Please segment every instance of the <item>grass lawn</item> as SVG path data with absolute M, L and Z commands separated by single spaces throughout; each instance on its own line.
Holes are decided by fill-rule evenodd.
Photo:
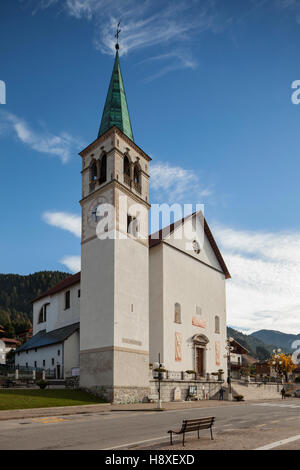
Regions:
M 89 393 L 82 391 L 59 389 L 45 389 L 43 390 L 0 390 L 0 410 L 26 409 L 31 408 L 41 408 L 63 406 L 85 405 L 101 403 L 105 402 L 99 398 L 89 394 Z

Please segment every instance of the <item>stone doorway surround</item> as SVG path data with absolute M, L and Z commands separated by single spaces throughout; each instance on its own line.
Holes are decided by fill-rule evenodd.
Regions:
M 197 334 L 192 337 L 192 339 L 194 347 L 194 357 L 195 371 L 197 372 L 197 376 L 203 378 L 205 377 L 206 371 L 206 347 L 209 342 L 209 339 L 203 334 Z M 198 362 L 201 361 L 201 363 Z

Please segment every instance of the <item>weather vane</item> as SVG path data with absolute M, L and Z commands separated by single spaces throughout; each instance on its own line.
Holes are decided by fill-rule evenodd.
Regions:
M 119 45 L 118 41 L 119 39 L 119 35 L 121 31 L 121 29 L 119 29 L 120 25 L 120 21 L 117 26 L 117 31 L 115 35 L 115 36 L 117 40 L 117 44 L 116 42 L 115 48 L 118 50 L 119 49 Z

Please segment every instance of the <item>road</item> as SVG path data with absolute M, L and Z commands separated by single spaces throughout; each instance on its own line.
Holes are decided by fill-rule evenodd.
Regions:
M 199 442 L 196 436 L 188 435 L 185 449 L 255 449 L 268 445 L 275 449 L 300 449 L 300 399 L 290 399 L 285 401 L 276 400 L 267 402 L 245 403 L 233 403 L 226 406 L 216 403 L 216 407 L 160 411 L 108 411 L 76 415 L 10 420 L 0 422 L 0 450 L 33 449 L 97 450 L 112 449 L 169 449 L 167 430 L 176 429 L 184 418 L 216 416 L 215 440 L 211 441 L 207 430 L 202 430 Z M 174 450 L 182 447 L 179 443 L 173 446 Z M 289 439 L 281 445 L 277 441 Z

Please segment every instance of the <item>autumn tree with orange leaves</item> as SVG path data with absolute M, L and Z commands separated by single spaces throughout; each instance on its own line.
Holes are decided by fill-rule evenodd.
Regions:
M 274 350 L 268 365 L 272 366 L 274 368 L 278 376 L 284 376 L 287 383 L 288 379 L 288 373 L 292 372 L 297 366 L 293 363 L 292 358 L 292 356 L 284 353 L 280 349 Z

